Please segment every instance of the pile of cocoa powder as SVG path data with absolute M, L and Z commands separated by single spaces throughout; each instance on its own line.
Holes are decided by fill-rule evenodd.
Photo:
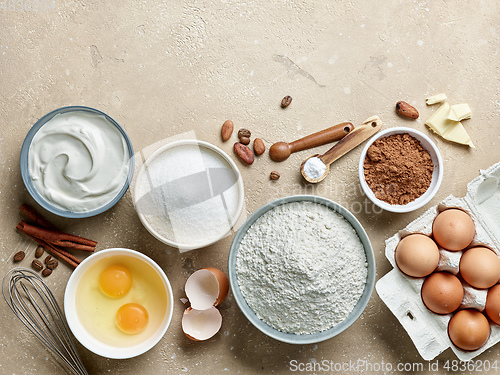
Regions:
M 377 198 L 390 204 L 404 205 L 416 199 L 426 192 L 431 183 L 434 166 L 429 152 L 425 150 L 417 139 L 406 133 L 404 134 L 394 134 L 375 141 L 368 149 L 364 164 L 364 171 L 366 182 Z

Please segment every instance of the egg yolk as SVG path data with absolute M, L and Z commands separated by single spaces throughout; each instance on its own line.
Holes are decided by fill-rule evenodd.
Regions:
M 99 285 L 102 292 L 111 297 L 121 297 L 125 295 L 130 289 L 132 285 L 132 275 L 131 271 L 127 268 L 121 265 L 111 265 L 104 270 L 101 274 L 99 278 Z
M 136 334 L 142 332 L 145 328 L 147 324 L 149 319 L 147 310 L 142 306 L 136 303 L 129 303 L 120 307 L 116 315 L 116 322 L 119 328 L 124 332 L 128 334 Z

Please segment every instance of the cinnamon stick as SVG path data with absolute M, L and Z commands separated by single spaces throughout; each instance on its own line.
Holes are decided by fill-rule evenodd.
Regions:
M 21 212 L 27 216 L 27 217 L 39 226 L 47 229 L 57 231 L 57 228 L 47 220 L 40 215 L 37 211 L 27 204 L 22 204 L 19 208 Z
M 87 251 L 89 252 L 93 252 L 95 251 L 95 247 L 77 243 L 74 242 L 61 240 L 62 241 L 55 241 L 50 243 L 61 247 L 70 248 L 77 250 Z
M 29 234 L 25 232 L 23 222 L 21 221 L 16 228 L 22 232 L 27 235 L 35 241 L 40 245 L 44 247 L 46 251 L 66 262 L 75 268 L 76 268 L 81 261 L 77 258 L 71 254 L 48 243 Z
M 73 242 L 74 244 L 71 248 L 77 248 L 81 250 L 88 251 L 94 251 L 97 244 L 97 242 L 74 235 L 70 234 L 47 229 L 39 227 L 22 222 L 22 225 L 25 233 L 32 236 L 43 240 L 46 242 L 67 247 L 60 242 Z M 77 245 L 86 245 L 81 247 Z

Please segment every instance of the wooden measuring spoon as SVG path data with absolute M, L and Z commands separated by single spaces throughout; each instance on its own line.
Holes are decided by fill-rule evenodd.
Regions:
M 382 127 L 383 123 L 378 116 L 372 116 L 366 120 L 360 125 L 353 130 L 330 149 L 322 155 L 316 154 L 312 155 L 303 161 L 300 168 L 301 173 L 305 180 L 311 183 L 317 183 L 323 180 L 329 172 L 330 164 L 332 163 L 347 153 L 379 131 Z M 304 166 L 308 160 L 315 157 L 318 158 L 326 166 L 324 174 L 318 178 L 312 178 L 307 175 L 304 169 Z
M 308 149 L 326 144 L 331 142 L 338 141 L 348 134 L 354 127 L 352 123 L 346 122 L 339 124 L 302 138 L 291 143 L 281 142 L 274 143 L 269 150 L 270 157 L 275 161 L 280 162 L 286 160 L 292 153 Z

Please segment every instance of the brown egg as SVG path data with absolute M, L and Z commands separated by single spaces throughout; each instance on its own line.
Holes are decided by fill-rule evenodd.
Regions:
M 490 327 L 487 319 L 483 314 L 476 310 L 470 309 L 466 309 L 457 312 L 450 320 L 448 327 L 448 333 L 450 338 L 454 345 L 463 350 L 468 351 L 476 350 L 482 347 L 488 340 L 490 333 Z
M 401 271 L 409 276 L 416 277 L 423 277 L 428 275 L 436 269 L 439 261 L 439 251 L 435 242 L 428 236 L 421 234 L 412 234 L 403 238 L 399 243 L 395 251 L 395 259 L 397 264 Z
M 452 251 L 457 251 L 466 248 L 473 240 L 475 233 L 475 227 L 472 218 L 465 212 L 459 209 L 447 209 L 439 214 L 435 219 L 433 223 L 433 237 L 438 244 L 445 249 Z
M 460 273 L 465 281 L 472 286 L 479 289 L 483 289 L 488 288 L 494 285 L 499 281 L 500 275 L 500 258 L 491 250 L 485 247 L 476 247 L 466 250 L 460 261 Z
M 463 299 L 464 291 L 460 280 L 455 276 L 447 272 L 436 272 L 427 277 L 422 287 L 421 294 L 424 303 L 432 312 L 439 314 L 447 314 L 456 310 L 460 305 Z
M 500 326 L 500 284 L 497 284 L 488 291 L 486 303 L 485 310 L 489 318 L 494 322 Z

